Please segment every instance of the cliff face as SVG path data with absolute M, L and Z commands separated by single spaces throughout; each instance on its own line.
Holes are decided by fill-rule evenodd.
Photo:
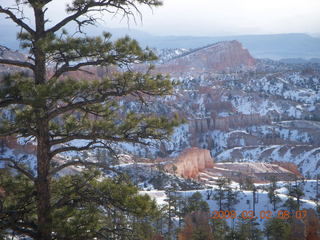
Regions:
M 208 131 L 209 130 L 218 130 L 227 131 L 228 129 L 241 128 L 259 124 L 268 124 L 272 121 L 265 116 L 261 116 L 258 114 L 249 114 L 251 115 L 238 114 L 238 115 L 222 117 L 211 118 L 201 119 L 190 120 L 189 122 L 190 126 L 190 131 L 193 133 L 197 132 L 198 133 L 204 133 Z
M 275 162 L 276 165 L 278 165 L 283 168 L 293 173 L 298 177 L 302 177 L 301 173 L 300 173 L 298 168 L 297 165 L 293 164 L 294 163 L 284 162 Z
M 213 168 L 209 168 L 200 173 L 199 176 L 200 181 L 211 184 L 216 184 L 216 179 L 222 176 L 230 179 L 236 182 L 242 182 L 249 177 L 254 183 L 262 183 L 269 182 L 273 178 L 277 179 L 277 181 L 292 181 L 298 178 L 302 177 L 298 170 L 296 166 L 288 164 L 289 165 L 283 165 L 284 167 L 280 164 L 268 163 L 240 162 L 227 162 L 223 163 L 216 163 Z
M 222 176 L 230 178 L 234 181 L 239 182 L 240 180 L 250 176 L 254 182 L 265 182 L 274 177 L 281 181 L 293 180 L 302 176 L 295 164 L 289 163 L 277 162 L 272 164 L 270 163 L 261 163 L 247 162 L 237 163 L 233 162 L 223 163 L 215 163 L 208 150 L 194 147 L 185 150 L 177 157 L 173 159 L 169 159 L 168 163 L 165 165 L 165 169 L 170 172 L 174 172 L 181 177 L 188 178 L 198 179 L 205 182 L 210 182 L 214 178 Z
M 243 48 L 241 44 L 237 41 L 228 41 L 224 42 L 221 42 L 199 49 L 192 51 L 174 59 L 170 61 L 159 69 L 168 70 L 171 72 L 181 72 L 186 70 L 196 72 L 201 72 L 222 71 L 232 69 L 240 69 L 245 68 L 254 67 L 256 63 L 254 59 L 247 50 Z
M 197 178 L 200 172 L 205 169 L 208 168 L 212 168 L 213 166 L 214 161 L 210 154 L 209 150 L 201 149 L 197 148 L 193 147 L 195 148 L 190 148 L 185 150 L 176 158 L 169 164 L 167 164 L 165 168 L 171 171 L 172 171 L 173 166 L 176 166 L 176 173 L 181 176 L 185 178 Z

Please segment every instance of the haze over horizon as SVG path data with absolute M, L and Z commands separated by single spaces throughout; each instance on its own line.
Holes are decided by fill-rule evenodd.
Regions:
M 320 5 L 320 0 L 284 0 L 280 1 L 274 0 L 262 0 L 258 1 L 252 0 L 227 0 L 223 1 L 213 0 L 163 0 L 164 5 L 153 9 L 145 7 L 140 7 L 142 19 L 136 13 L 136 18 L 122 19 L 120 15 L 108 14 L 100 15 L 99 27 L 88 27 L 83 30 L 91 36 L 99 35 L 104 31 L 110 31 L 116 39 L 127 34 L 138 40 L 141 45 L 159 48 L 197 48 L 220 41 L 238 40 L 247 48 L 254 57 L 275 59 L 288 58 L 320 58 L 320 16 L 318 12 Z M 0 44 L 13 49 L 19 49 L 19 43 L 16 39 L 17 28 L 0 14 L 0 29 L 3 34 L 0 35 Z M 47 27 L 51 26 L 62 20 L 66 16 L 65 7 L 71 0 L 60 1 L 54 0 L 48 4 L 47 18 L 51 20 L 47 23 Z M 65 28 L 72 34 L 76 28 L 74 24 Z M 25 16 L 32 18 L 30 9 L 26 9 Z M 0 0 L 1 5 L 8 6 L 5 0 Z M 25 19 L 27 24 L 34 25 L 31 20 Z M 301 34 L 285 35 L 291 33 L 302 33 L 310 36 L 305 36 Z
M 103 18 L 102 25 L 107 28 L 126 28 L 138 30 L 155 35 L 198 36 L 218 36 L 258 34 L 300 33 L 306 33 L 315 36 L 320 36 L 320 15 L 317 13 L 320 8 L 320 0 L 308 0 L 304 1 L 296 0 L 262 0 L 258 1 L 252 0 L 227 0 L 223 1 L 213 0 L 173 0 L 175 1 L 164 0 L 164 5 L 153 9 L 142 7 L 141 13 L 143 17 L 142 22 L 137 15 L 136 22 L 132 18 L 128 21 L 120 16 L 111 16 L 106 14 Z M 70 0 L 64 1 L 54 1 L 50 3 L 48 14 L 53 24 L 63 18 L 64 12 L 61 11 Z M 1 17 L 0 27 L 10 23 Z M 26 13 L 27 17 L 31 12 Z M 0 3 L 5 0 L 0 0 Z

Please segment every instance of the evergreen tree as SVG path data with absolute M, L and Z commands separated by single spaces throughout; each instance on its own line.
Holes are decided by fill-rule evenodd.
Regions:
M 226 239 L 226 238 L 230 233 L 230 229 L 225 219 L 211 219 L 211 223 L 213 236 L 214 239 Z
M 237 190 L 233 189 L 229 186 L 228 185 L 225 189 L 225 196 L 226 202 L 224 204 L 224 208 L 229 211 L 234 210 L 234 206 L 238 203 L 239 203 L 238 195 L 239 193 Z
M 245 190 L 253 190 L 254 186 L 253 182 L 251 177 L 247 176 L 248 177 L 244 177 L 246 178 L 244 179 L 242 188 Z
M 226 178 L 219 178 L 216 183 L 217 187 L 218 185 L 218 190 L 216 190 L 216 195 L 214 197 L 214 201 L 215 199 L 218 203 L 219 207 L 219 211 L 223 210 L 222 209 L 223 203 L 222 205 L 224 198 L 225 200 L 225 188 L 230 184 L 230 180 Z
M 183 212 L 184 216 L 185 216 L 190 213 L 195 212 L 209 212 L 209 208 L 208 203 L 204 200 L 203 199 L 201 193 L 197 192 L 196 192 L 189 197 L 188 197 L 184 205 Z
M 277 184 L 276 179 L 272 179 L 271 182 L 271 183 L 268 189 L 268 197 L 270 201 L 270 202 L 273 206 L 273 211 L 276 211 L 276 205 L 281 202 L 281 198 L 276 194 L 277 186 Z
M 298 206 L 296 201 L 294 200 L 292 196 L 289 196 L 283 205 L 286 209 L 287 208 L 290 213 L 293 214 L 294 211 L 298 210 Z
M 305 195 L 303 189 L 303 185 L 296 182 L 297 183 L 293 186 L 289 192 L 289 196 L 291 196 L 295 198 L 296 198 L 298 210 L 300 209 L 301 201 L 300 203 L 301 198 Z
M 291 238 L 291 227 L 289 223 L 285 220 L 280 219 L 276 218 L 271 218 L 265 222 L 264 232 L 267 237 L 267 239 L 272 240 L 290 240 Z
M 166 236 L 167 234 L 167 239 L 172 239 L 175 237 L 177 230 L 174 225 L 174 221 L 173 220 L 176 216 L 180 216 L 180 203 L 181 197 L 178 192 L 177 194 L 177 189 L 176 187 L 172 187 L 165 190 L 166 195 L 167 197 L 165 201 L 167 202 L 167 206 L 166 206 L 165 210 L 167 214 L 166 218 L 167 220 L 167 231 Z
M 234 235 L 238 236 L 234 239 L 241 240 L 258 240 L 263 239 L 262 237 L 262 233 L 258 226 L 260 224 L 258 223 L 257 223 L 256 219 L 245 219 L 240 216 L 238 219 L 236 226 L 236 234 Z
M 285 203 L 285 206 L 289 208 L 290 212 L 301 209 L 300 208 L 300 203 L 301 205 L 300 199 L 305 195 L 303 191 L 303 186 L 297 182 L 294 185 L 290 184 L 285 187 L 288 189 L 288 194 L 289 198 L 288 199 Z
M 195 212 L 193 212 L 186 215 L 185 220 L 185 224 L 184 228 L 180 231 L 178 239 L 181 240 L 214 240 L 210 224 L 209 223 L 209 217 L 208 213 L 199 211 Z
M 174 117 L 170 120 L 154 114 L 140 114 L 129 111 L 125 111 L 117 104 L 126 96 L 131 96 L 144 104 L 144 96 L 162 96 L 172 93 L 172 83 L 166 76 L 150 74 L 151 67 L 144 72 L 133 72 L 131 67 L 133 64 L 149 62 L 157 59 L 149 49 L 143 50 L 136 41 L 126 37 L 111 43 L 109 33 L 104 33 L 102 37 L 89 37 L 85 35 L 84 30 L 85 25 L 95 24 L 97 20 L 96 12 L 104 13 L 115 12 L 122 13 L 126 16 L 130 15 L 142 5 L 146 5 L 152 7 L 162 5 L 160 0 L 74 0 L 67 5 L 66 12 L 67 16 L 56 23 L 47 17 L 47 9 L 52 7 L 48 4 L 57 0 L 11 0 L 0 3 L 0 15 L 5 16 L 19 27 L 20 32 L 18 36 L 22 46 L 28 53 L 28 61 L 0 59 L 0 64 L 7 64 L 31 71 L 30 75 L 21 74 L 9 75 L 1 82 L 0 91 L 0 108 L 10 112 L 10 118 L 1 114 L 0 125 L 0 136 L 11 136 L 31 138 L 36 139 L 36 166 L 35 173 L 24 167 L 22 159 L 2 158 L 0 160 L 9 162 L 11 167 L 31 180 L 34 190 L 36 207 L 34 225 L 30 225 L 24 217 L 20 222 L 13 221 L 7 228 L 25 234 L 35 239 L 42 239 L 51 240 L 53 231 L 52 178 L 60 171 L 70 166 L 78 165 L 89 166 L 94 163 L 85 161 L 68 161 L 57 166 L 53 162 L 54 157 L 65 152 L 88 150 L 101 147 L 110 149 L 112 143 L 126 142 L 146 144 L 145 140 L 152 139 L 165 140 L 179 121 Z M 115 74 L 110 73 L 102 78 L 97 78 L 89 81 L 85 79 L 73 79 L 68 73 L 77 71 L 86 72 L 89 66 L 115 67 L 120 70 Z M 34 27 L 28 25 L 23 13 L 28 10 L 32 10 Z M 77 34 L 69 33 L 63 29 L 72 23 L 78 24 Z M 99 167 L 106 167 L 102 163 Z
M 95 170 L 88 170 L 76 175 L 69 175 L 53 180 L 51 186 L 52 225 L 53 239 L 124 239 L 149 239 L 157 233 L 152 225 L 159 213 L 155 202 L 150 200 L 147 195 L 138 194 L 138 189 L 122 178 L 118 178 L 112 179 L 104 178 L 100 172 Z M 30 179 L 21 174 L 14 176 L 8 171 L 0 176 L 0 184 L 9 195 L 4 199 L 3 208 L 0 215 L 0 231 L 6 232 L 18 236 L 30 236 L 35 239 L 38 238 L 34 229 L 37 224 L 37 201 L 36 188 Z M 13 228 L 11 223 L 15 223 L 17 227 Z M 7 230 L 12 229 L 11 233 Z M 23 231 L 21 229 L 25 227 Z
M 207 200 L 210 200 L 214 192 L 213 191 L 212 187 L 210 187 L 206 190 Z

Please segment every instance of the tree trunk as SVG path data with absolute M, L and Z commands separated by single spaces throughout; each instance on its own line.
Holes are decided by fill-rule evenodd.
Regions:
M 37 197 L 37 201 L 38 239 L 45 240 L 52 240 L 52 225 L 51 206 L 50 202 L 51 198 L 50 189 L 50 184 L 51 180 L 49 175 L 50 165 L 50 153 L 49 130 L 49 126 L 48 119 L 42 114 L 47 112 L 45 98 L 41 106 L 37 111 L 38 118 L 37 127 L 37 177 L 36 181 Z M 33 45 L 33 52 L 35 60 L 35 69 L 34 69 L 35 85 L 46 84 L 46 55 L 42 47 L 46 37 L 45 28 L 45 22 L 43 6 L 39 2 L 32 4 L 34 12 L 36 30 Z
M 35 76 L 35 83 L 37 84 L 41 84 L 45 83 L 46 71 L 46 56 L 44 51 L 42 48 L 43 43 L 41 42 L 45 40 L 45 27 L 44 12 L 42 8 L 38 8 L 36 5 L 34 8 L 35 21 L 36 25 L 36 31 L 34 43 L 34 47 L 33 51 L 35 59 L 35 68 L 34 72 Z
M 38 228 L 38 232 L 39 240 L 52 240 L 52 225 L 51 206 L 50 201 L 51 197 L 50 190 L 50 184 L 51 180 L 49 176 L 50 163 L 49 154 L 49 145 L 48 130 L 48 126 L 47 122 L 38 123 L 38 127 L 39 135 L 37 141 L 38 141 L 37 152 L 37 178 L 36 182 L 37 194 L 37 206 Z

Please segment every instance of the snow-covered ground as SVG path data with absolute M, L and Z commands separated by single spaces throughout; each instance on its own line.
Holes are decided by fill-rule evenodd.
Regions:
M 266 187 L 270 184 L 258 184 L 254 185 L 259 189 L 256 193 L 256 198 L 255 211 L 260 228 L 263 229 L 266 219 L 261 218 L 260 214 L 263 211 L 271 211 L 273 217 L 277 217 L 278 212 L 282 210 L 288 210 L 283 205 L 288 198 L 288 192 L 285 186 L 289 184 L 294 185 L 296 182 L 278 182 L 277 184 L 278 188 L 276 192 L 282 202 L 277 203 L 277 207 L 276 211 L 273 210 L 273 206 L 270 202 L 267 191 L 261 188 Z M 238 197 L 236 198 L 240 201 L 232 208 L 236 211 L 238 217 L 243 211 L 253 211 L 253 191 L 240 191 L 238 184 L 233 182 L 230 186 L 232 187 L 234 191 L 238 191 Z M 315 198 L 316 192 L 316 180 L 309 180 L 301 183 L 305 194 L 301 200 L 301 210 L 306 209 L 312 209 L 316 210 L 316 205 L 315 201 L 309 200 Z M 219 210 L 219 205 L 217 201 L 212 199 L 208 200 L 207 197 L 207 191 L 213 190 L 213 194 L 212 196 L 216 194 L 217 186 L 213 186 L 213 188 L 204 189 L 200 190 L 184 191 L 177 191 L 183 198 L 188 198 L 193 194 L 197 192 L 201 193 L 203 200 L 206 200 L 209 206 L 211 212 Z M 152 198 L 160 205 L 166 204 L 166 195 L 164 191 L 158 191 L 155 190 L 151 191 L 142 191 L 141 194 L 148 194 Z M 233 224 L 233 220 L 227 220 L 228 224 Z

